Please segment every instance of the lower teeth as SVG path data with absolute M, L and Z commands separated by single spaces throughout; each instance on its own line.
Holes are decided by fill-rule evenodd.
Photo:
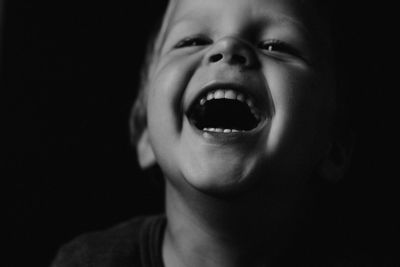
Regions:
M 213 132 L 224 133 L 231 133 L 242 132 L 242 131 L 235 129 L 230 129 L 214 128 L 203 128 L 203 131 Z

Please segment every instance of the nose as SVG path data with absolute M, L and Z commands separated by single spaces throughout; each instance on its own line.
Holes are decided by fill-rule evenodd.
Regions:
M 216 42 L 213 46 L 208 52 L 205 58 L 207 64 L 211 64 L 224 63 L 231 65 L 237 65 L 241 67 L 250 68 L 256 68 L 259 64 L 257 57 L 251 46 L 244 41 L 234 37 L 226 37 Z

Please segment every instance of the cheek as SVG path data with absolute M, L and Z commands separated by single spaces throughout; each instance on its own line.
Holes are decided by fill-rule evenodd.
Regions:
M 272 120 L 267 147 L 267 153 L 275 155 L 273 158 L 279 158 L 278 164 L 288 164 L 288 160 L 292 166 L 297 165 L 301 168 L 307 168 L 319 158 L 323 147 L 327 137 L 327 126 L 330 119 L 328 110 L 327 95 L 329 90 L 320 81 L 319 76 L 310 71 L 306 71 L 301 69 L 279 66 L 272 66 L 268 69 L 267 76 L 267 80 L 275 110 Z
M 182 115 L 181 99 L 186 87 L 190 80 L 195 65 L 193 59 L 187 58 L 188 59 L 181 58 L 173 60 L 168 60 L 168 58 L 160 62 L 156 70 L 150 79 L 148 101 L 148 118 L 149 124 L 156 121 L 159 129 L 162 124 L 164 130 L 180 132 L 182 123 Z
M 173 60 L 165 60 L 160 62 L 150 78 L 150 83 L 148 84 L 147 111 L 147 120 L 149 133 L 152 146 L 158 162 L 167 173 L 175 170 L 169 170 L 176 167 L 175 161 L 177 157 L 177 149 L 182 129 L 183 115 L 181 104 L 181 99 L 186 87 L 189 82 L 195 65 L 192 60 L 189 59 Z

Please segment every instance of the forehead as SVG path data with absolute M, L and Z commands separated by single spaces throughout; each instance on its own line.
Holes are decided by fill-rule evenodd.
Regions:
M 286 23 L 291 23 L 303 26 L 309 26 L 314 20 L 314 10 L 310 0 L 200 0 L 172 0 L 171 3 L 172 8 L 167 22 L 169 27 L 171 27 L 183 21 L 198 21 L 212 24 L 224 21 L 228 23 L 238 23 L 251 20 L 254 23 L 263 22 L 270 20 Z

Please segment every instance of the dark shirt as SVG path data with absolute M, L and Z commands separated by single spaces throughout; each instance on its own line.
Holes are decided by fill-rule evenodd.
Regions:
M 162 246 L 163 236 L 166 224 L 166 219 L 164 215 L 156 215 L 158 216 L 143 217 L 135 218 L 103 231 L 89 233 L 81 235 L 65 245 L 60 249 L 51 267 L 164 267 L 162 259 Z M 300 264 L 304 259 L 307 263 L 307 257 L 303 258 L 307 251 L 296 246 L 297 256 L 287 257 L 277 266 L 330 266 L 339 267 L 362 266 L 394 266 L 396 265 L 376 264 L 368 261 L 368 257 L 359 257 L 355 259 L 346 259 L 346 257 L 327 257 L 322 253 L 311 253 L 311 258 L 319 262 L 324 262 L 319 264 Z M 317 247 L 325 247 L 318 242 Z M 335 249 L 331 250 L 335 255 Z
M 135 267 L 163 267 L 161 248 L 162 248 L 162 240 L 166 222 L 165 216 L 159 215 L 157 216 L 135 218 L 129 221 L 120 224 L 104 231 L 88 233 L 78 237 L 62 247 L 59 251 L 51 267 Z

